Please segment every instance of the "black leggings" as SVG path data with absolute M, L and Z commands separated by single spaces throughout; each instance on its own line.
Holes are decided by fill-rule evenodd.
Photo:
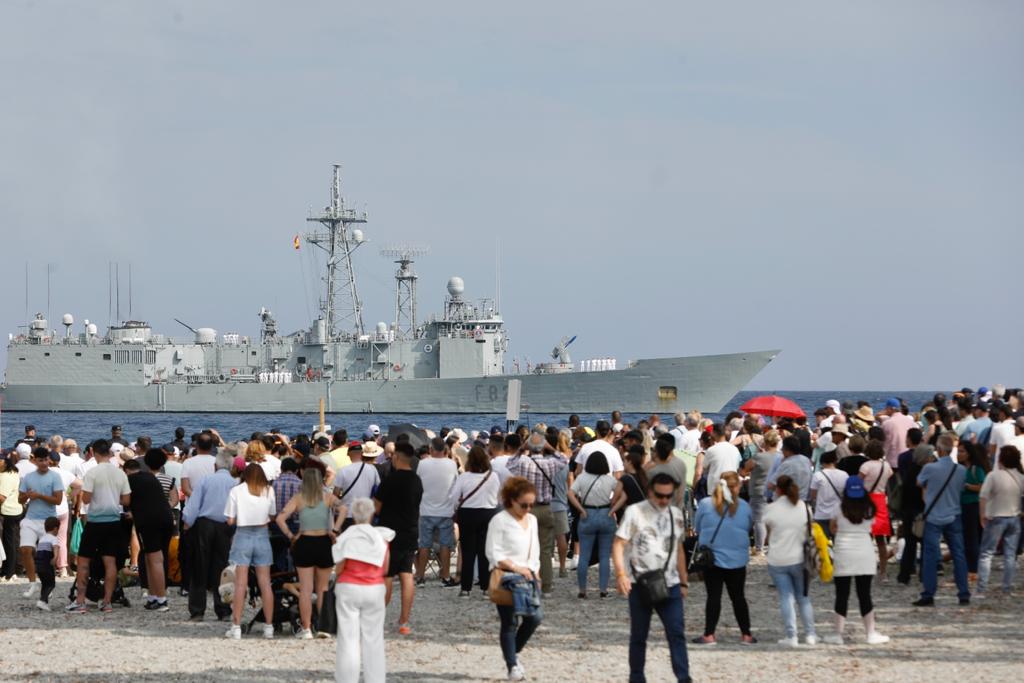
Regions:
M 726 569 L 715 566 L 705 573 L 704 580 L 707 594 L 706 601 L 706 615 L 704 635 L 714 635 L 717 627 L 721 610 L 722 589 L 724 584 L 733 607 L 733 611 L 742 635 L 751 635 L 749 611 L 744 591 L 746 572 L 746 567 L 731 569 Z
M 871 584 L 874 575 L 859 575 L 854 577 L 846 576 L 835 576 L 834 580 L 836 591 L 835 606 L 834 611 L 842 617 L 846 617 L 852 578 L 855 582 L 856 590 L 859 602 L 860 612 L 863 617 L 874 609 L 871 594 Z

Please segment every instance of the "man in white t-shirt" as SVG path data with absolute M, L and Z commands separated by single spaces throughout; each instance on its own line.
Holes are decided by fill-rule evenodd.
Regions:
M 347 510 L 346 520 L 343 526 L 343 530 L 352 524 L 352 501 L 361 498 L 373 498 L 373 492 L 380 483 L 379 473 L 374 465 L 363 460 L 362 441 L 353 441 L 347 447 L 346 458 L 350 459 L 350 464 L 344 466 L 335 477 L 334 486 L 335 495 L 339 497 Z
M 116 560 L 127 543 L 121 528 L 122 509 L 130 503 L 130 485 L 124 472 L 111 462 L 111 443 L 101 439 L 93 443 L 92 450 L 96 465 L 86 473 L 82 486 L 82 501 L 89 506 L 85 527 L 80 543 L 77 562 L 76 581 L 76 601 L 69 604 L 65 610 L 70 613 L 85 613 L 86 586 L 90 573 L 90 559 L 98 556 L 102 558 L 104 567 L 104 598 L 99 608 L 103 612 L 113 611 L 110 604 L 117 578 Z
M 1000 404 L 992 407 L 991 413 L 993 424 L 991 428 L 989 444 L 989 453 L 994 469 L 998 469 L 998 454 L 1002 447 L 1010 444 L 1015 436 L 1015 424 L 1010 410 L 1008 406 Z
M 716 443 L 705 451 L 704 469 L 707 473 L 707 489 L 709 493 L 713 491 L 722 475 L 727 472 L 738 472 L 741 462 L 741 455 L 738 449 L 725 439 L 724 425 L 715 424 L 712 433 Z
M 699 440 L 700 434 L 698 427 L 699 423 L 696 416 L 692 415 L 684 416 L 681 412 L 676 414 L 677 427 L 670 432 L 675 439 L 675 450 L 680 450 L 695 454 L 699 452 L 700 446 Z
M 423 490 L 420 506 L 419 531 L 419 547 L 416 560 L 416 585 L 425 585 L 424 571 L 436 531 L 439 538 L 438 558 L 442 585 L 446 587 L 458 585 L 450 576 L 450 556 L 455 544 L 453 519 L 454 505 L 451 493 L 458 475 L 458 468 L 455 462 L 447 456 L 445 441 L 439 437 L 431 439 L 430 456 L 420 461 L 416 471 L 417 476 L 421 479 Z
M 212 454 L 213 444 L 212 436 L 204 433 L 199 435 L 196 441 L 196 454 L 182 462 L 181 482 L 182 492 L 185 496 L 189 496 L 202 479 L 213 474 L 215 470 L 215 458 Z
M 618 450 L 612 443 L 614 433 L 610 424 L 606 421 L 600 419 L 595 426 L 596 438 L 581 447 L 576 457 L 577 472 L 583 472 L 587 457 L 592 453 L 599 451 L 604 454 L 608 462 L 612 475 L 619 479 L 624 469 L 621 455 Z

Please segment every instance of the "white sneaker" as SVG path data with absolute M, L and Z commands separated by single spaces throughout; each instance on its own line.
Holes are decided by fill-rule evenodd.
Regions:
M 575 570 L 578 565 L 578 561 L 575 556 L 567 560 L 566 566 L 567 570 Z
M 798 638 L 795 636 L 791 637 L 783 638 L 777 641 L 779 645 L 787 647 L 797 647 L 799 644 Z
M 305 640 L 313 639 L 313 635 L 310 629 L 301 628 L 295 633 L 295 638 Z
M 812 646 L 817 645 L 818 640 L 817 635 L 811 634 L 806 636 L 805 637 L 805 645 Z
M 31 582 L 28 588 L 23 594 L 23 598 L 32 598 L 36 596 L 39 592 L 40 588 L 40 582 Z
M 828 644 L 835 645 L 844 645 L 843 635 L 837 634 L 829 634 L 824 637 L 824 642 Z
M 866 640 L 867 644 L 874 645 L 882 644 L 887 643 L 891 640 L 889 637 L 876 632 L 868 633 Z
M 240 625 L 236 625 L 232 624 L 226 632 L 225 635 L 226 638 L 231 639 L 240 640 L 242 635 L 241 629 Z
M 273 624 L 264 624 L 263 629 L 263 635 L 264 639 L 274 639 L 274 628 Z
M 35 603 L 37 608 L 43 611 L 51 611 L 51 607 L 48 603 L 41 600 L 39 600 Z
M 508 676 L 508 680 L 513 681 L 521 681 L 526 679 L 524 668 L 518 663 L 509 670 Z

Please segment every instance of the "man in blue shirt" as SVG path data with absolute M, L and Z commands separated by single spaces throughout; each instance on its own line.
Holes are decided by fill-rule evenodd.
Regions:
M 34 555 L 37 543 L 45 534 L 45 519 L 56 516 L 56 507 L 63 498 L 63 481 L 58 473 L 49 469 L 50 453 L 46 447 L 38 447 L 32 453 L 31 459 L 36 469 L 22 475 L 19 485 L 19 502 L 27 507 L 25 516 L 20 523 L 20 547 L 21 561 L 26 571 L 30 584 L 24 595 L 27 599 L 34 597 L 41 586 L 36 580 Z
M 187 501 L 182 516 L 183 528 L 191 529 L 192 549 L 192 568 L 188 593 L 190 621 L 202 621 L 205 613 L 208 589 L 214 593 L 214 611 L 218 619 L 222 620 L 231 614 L 231 606 L 223 603 L 218 590 L 221 572 L 228 564 L 232 533 L 226 522 L 225 509 L 230 491 L 239 483 L 231 475 L 232 458 L 229 452 L 223 449 L 215 458 L 215 473 L 200 480 Z
M 975 418 L 967 427 L 961 436 L 962 440 L 982 445 L 987 447 L 990 437 L 993 423 L 989 415 L 990 406 L 987 403 L 979 401 L 974 407 L 973 413 Z
M 939 437 L 937 444 L 937 460 L 924 466 L 917 478 L 917 483 L 924 491 L 925 528 L 924 532 L 921 570 L 923 589 L 918 600 L 912 604 L 918 606 L 933 606 L 937 585 L 937 568 L 941 559 L 940 540 L 944 537 L 953 559 L 955 580 L 958 588 L 958 598 L 961 605 L 969 604 L 970 598 L 961 514 L 960 498 L 965 485 L 966 469 L 950 457 L 954 443 L 954 437 L 947 432 Z

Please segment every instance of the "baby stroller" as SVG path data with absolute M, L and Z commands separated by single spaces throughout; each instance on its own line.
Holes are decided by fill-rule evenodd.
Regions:
M 297 582 L 297 573 L 293 571 L 274 572 L 272 568 L 270 579 L 273 601 L 272 622 L 276 633 L 280 633 L 284 624 L 289 624 L 293 633 L 299 632 L 300 624 L 298 598 L 284 588 L 286 583 Z M 254 568 L 250 567 L 248 571 L 248 599 L 250 605 L 257 608 L 256 613 L 248 623 L 242 626 L 243 633 L 249 633 L 257 623 L 265 623 L 261 600 L 261 596 Z M 275 560 L 274 566 L 278 566 L 278 559 L 282 553 L 288 553 L 290 547 L 286 538 L 271 536 L 271 545 Z
M 87 582 L 85 593 L 87 602 L 100 603 L 104 596 L 105 570 L 102 557 L 95 557 L 90 559 L 89 578 Z M 112 604 L 130 607 L 131 603 L 127 597 L 119 579 L 115 584 L 111 600 Z M 69 594 L 69 601 L 75 602 L 77 594 L 77 582 L 72 582 Z
M 271 588 L 273 600 L 272 622 L 276 633 L 280 633 L 284 624 L 290 625 L 293 633 L 299 632 L 300 624 L 298 598 L 283 587 L 287 583 L 297 581 L 297 576 L 294 572 L 271 573 Z M 265 617 L 262 607 L 261 596 L 254 569 L 250 567 L 248 591 L 249 595 L 249 604 L 258 610 L 249 622 L 242 626 L 243 633 L 250 633 L 255 625 L 265 623 Z

